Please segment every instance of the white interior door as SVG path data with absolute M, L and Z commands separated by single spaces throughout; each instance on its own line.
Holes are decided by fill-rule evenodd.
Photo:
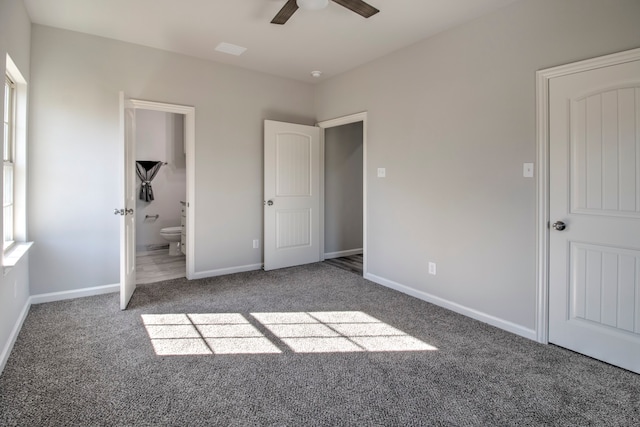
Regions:
M 135 217 L 134 212 L 136 191 L 135 158 L 135 109 L 126 98 L 123 92 L 120 92 L 120 135 L 121 159 L 123 166 L 123 194 L 122 207 L 118 210 L 121 217 L 120 248 L 120 309 L 125 310 L 136 288 L 135 251 Z
M 270 270 L 320 261 L 319 231 L 320 227 L 319 169 L 320 165 L 319 150 L 319 128 L 315 127 L 266 120 L 264 126 L 264 265 L 264 270 Z
M 640 373 L 640 60 L 552 78 L 549 83 L 550 192 L 549 281 L 549 341 L 556 344 L 627 369 Z

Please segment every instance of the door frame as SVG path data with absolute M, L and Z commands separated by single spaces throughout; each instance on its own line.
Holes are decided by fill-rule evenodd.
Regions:
M 186 237 L 187 241 L 186 250 L 186 276 L 188 280 L 194 278 L 195 270 L 195 258 L 194 254 L 195 244 L 194 240 L 195 234 L 194 220 L 195 202 L 195 107 L 182 105 L 135 99 L 127 100 L 134 109 L 150 110 L 184 115 L 184 137 L 186 164 L 186 201 L 187 205 L 186 228 Z
M 549 87 L 551 79 L 567 75 L 625 63 L 640 60 L 640 48 L 630 50 L 568 64 L 541 70 L 536 72 L 536 120 L 537 182 L 536 195 L 537 199 L 536 222 L 536 305 L 536 340 L 541 343 L 548 344 L 549 328 L 549 226 L 550 221 L 549 210 L 549 199 L 550 195 L 549 180 L 550 165 L 549 160 Z
M 323 121 L 316 123 L 320 130 L 320 210 L 319 214 L 320 226 L 320 260 L 324 262 L 325 244 L 324 246 L 325 220 L 324 216 L 325 202 L 325 190 L 324 186 L 325 174 L 325 129 L 353 123 L 362 122 L 363 126 L 363 134 L 362 138 L 363 150 L 363 186 L 362 190 L 363 198 L 363 243 L 363 277 L 366 277 L 368 273 L 367 238 L 367 126 L 367 120 L 368 112 L 362 112 Z

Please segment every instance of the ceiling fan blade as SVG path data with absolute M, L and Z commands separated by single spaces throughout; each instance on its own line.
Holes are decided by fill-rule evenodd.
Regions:
M 374 15 L 380 11 L 362 0 L 333 0 L 334 2 L 339 4 L 352 11 L 366 18 L 368 18 Z
M 293 14 L 298 8 L 298 4 L 297 6 L 296 0 L 288 0 L 287 2 L 272 20 L 271 23 L 281 25 L 285 24 Z

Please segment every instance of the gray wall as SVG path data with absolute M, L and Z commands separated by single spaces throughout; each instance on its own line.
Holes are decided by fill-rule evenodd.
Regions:
M 151 110 L 137 109 L 135 119 L 136 141 L 136 160 L 151 160 L 169 163 L 161 167 L 152 183 L 153 192 L 155 199 L 149 202 L 136 198 L 136 250 L 145 251 L 149 245 L 165 245 L 169 243 L 160 236 L 160 229 L 166 227 L 181 226 L 181 208 L 180 201 L 186 201 L 186 161 L 184 149 L 184 115 Z M 146 215 L 152 216 L 159 215 L 157 219 L 144 219 Z M 139 192 L 140 180 L 136 177 Z
M 30 82 L 30 21 L 22 2 L 11 0 L 0 0 L 0 70 L 4 76 L 6 72 L 6 65 L 5 58 L 8 53 L 27 82 L 29 90 Z M 29 254 L 26 254 L 17 265 L 5 274 L 0 275 L 0 373 L 2 369 L 4 360 L 14 327 L 19 320 L 23 309 L 27 306 L 30 293 L 29 286 Z M 4 115 L 4 103 L 0 103 L 0 116 Z M 0 213 L 0 229 L 2 228 L 1 211 Z M 0 134 L 0 145 L 2 142 L 3 134 Z M 2 176 L 0 176 L 0 189 L 1 185 Z
M 535 162 L 535 74 L 537 70 L 640 46 L 640 2 L 636 0 L 523 0 L 467 24 L 445 32 L 320 84 L 317 88 L 316 111 L 319 121 L 368 110 L 368 272 L 380 278 L 530 330 L 534 329 L 536 284 L 535 279 L 535 180 L 522 177 L 522 162 Z M 437 276 L 428 275 L 428 261 L 437 262 Z M 377 167 L 387 168 L 387 177 L 381 180 L 374 175 Z
M 119 221 L 112 210 L 121 205 L 118 124 L 118 93 L 121 89 L 132 98 L 195 106 L 196 113 L 195 181 L 195 273 L 261 263 L 261 249 L 252 249 L 252 240 L 262 236 L 263 119 L 314 124 L 313 89 L 311 85 L 140 46 L 34 24 L 32 35 L 31 137 L 29 219 L 32 239 L 37 242 L 31 255 L 31 276 L 32 294 L 70 290 L 119 283 Z
M 332 253 L 363 248 L 363 122 L 358 122 L 325 129 L 325 246 L 324 253 Z

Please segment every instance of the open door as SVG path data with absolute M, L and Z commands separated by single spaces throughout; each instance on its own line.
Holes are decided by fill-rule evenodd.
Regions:
M 120 137 L 121 161 L 123 165 L 123 193 L 122 208 L 114 210 L 116 214 L 121 216 L 120 249 L 121 260 L 120 265 L 120 309 L 125 310 L 136 288 L 135 257 L 135 218 L 134 214 L 135 200 L 135 124 L 135 109 L 130 104 L 124 93 L 120 91 Z
M 320 167 L 320 147 L 319 128 L 310 126 L 265 120 L 264 135 L 264 270 L 269 270 L 316 262 L 320 262 L 320 199 L 319 195 Z

